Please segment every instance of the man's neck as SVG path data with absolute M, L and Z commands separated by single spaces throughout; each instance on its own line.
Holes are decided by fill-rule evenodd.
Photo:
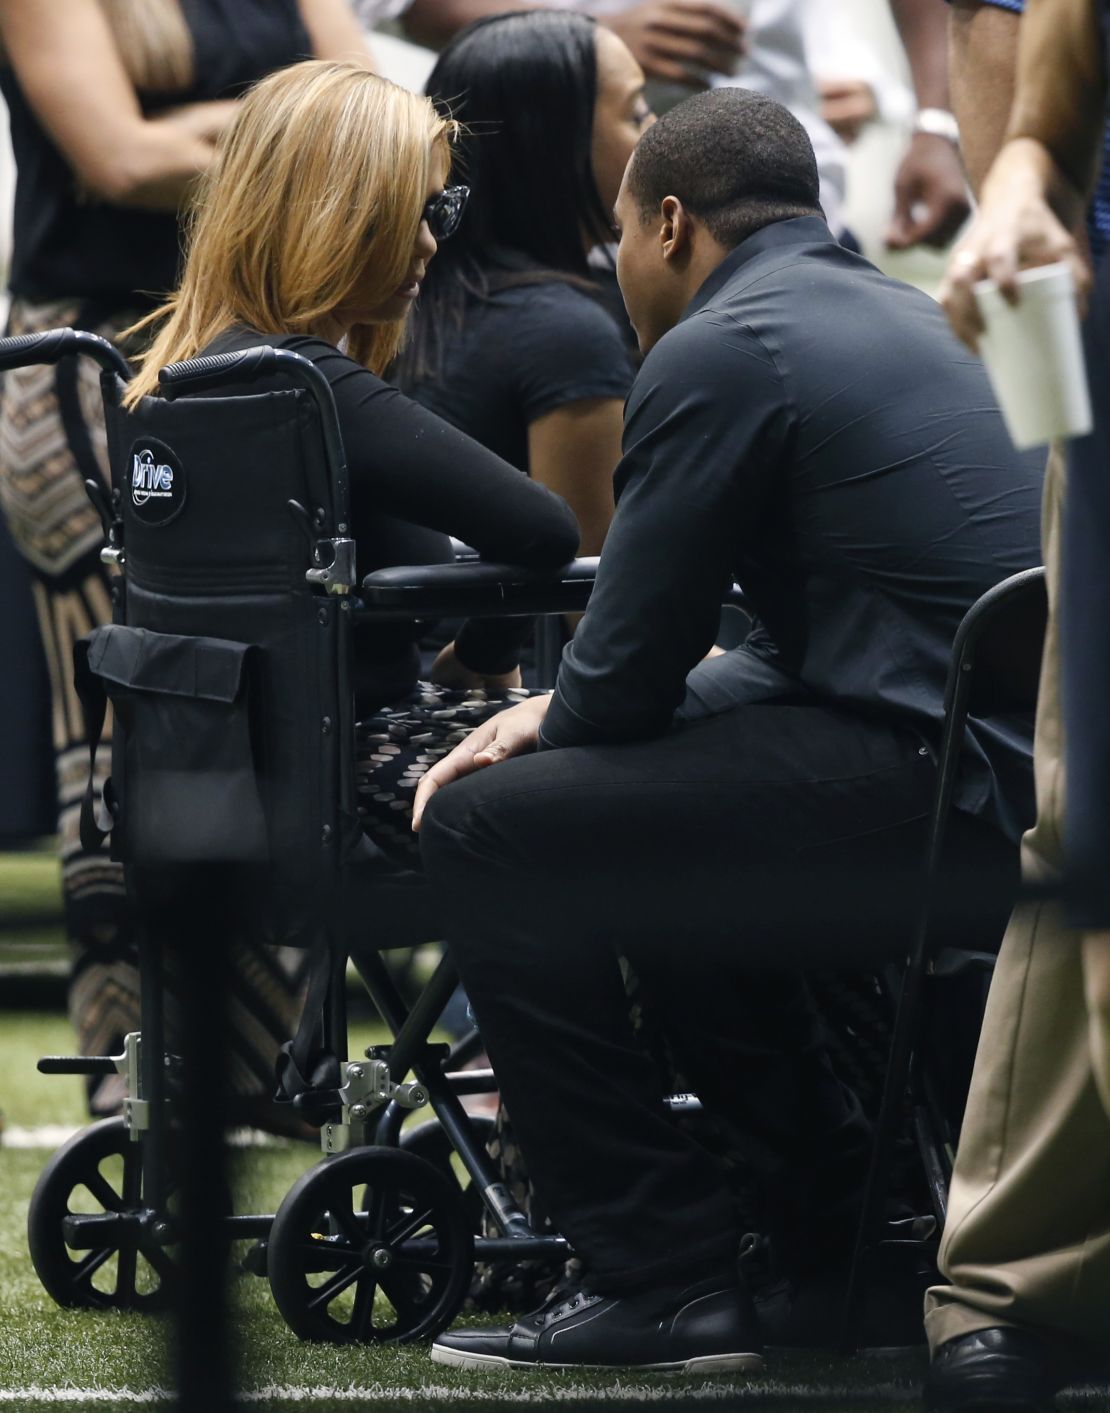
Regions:
M 731 248 L 724 246 L 711 235 L 706 228 L 701 227 L 693 244 L 685 273 L 682 309 L 688 305 L 706 281 L 731 253 Z

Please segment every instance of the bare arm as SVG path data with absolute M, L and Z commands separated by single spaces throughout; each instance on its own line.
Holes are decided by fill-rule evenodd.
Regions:
M 744 51 L 744 23 L 731 8 L 717 0 L 642 0 L 626 9 L 598 17 L 624 40 L 649 77 L 689 82 L 704 81 L 705 72 L 731 72 Z M 418 42 L 438 47 L 466 24 L 485 16 L 523 9 L 537 0 L 415 0 L 403 18 L 407 34 Z
M 587 556 L 599 555 L 614 512 L 613 472 L 621 456 L 622 403 L 616 398 L 594 398 L 567 404 L 533 421 L 528 428 L 529 475 L 562 497 L 574 513 L 580 528 L 579 554 Z
M 895 211 L 887 236 L 888 245 L 901 250 L 920 243 L 942 246 L 954 236 L 970 210 L 957 148 L 947 137 L 918 131 L 913 137 L 895 179 Z M 943 5 L 936 0 L 890 0 L 891 10 L 904 45 L 919 109 L 949 110 L 947 24 Z
M 949 100 L 946 48 L 946 17 L 944 8 L 933 0 L 890 0 L 891 11 L 904 46 L 909 64 L 915 93 L 919 106 L 947 109 Z
M 438 49 L 454 34 L 474 20 L 520 8 L 509 0 L 415 0 L 401 18 L 405 33 L 416 42 Z
M 992 277 L 1011 300 L 1020 297 L 1015 277 L 1020 268 L 1063 260 L 1071 265 L 1082 297 L 1090 283 L 1090 268 L 1075 234 L 1089 196 L 1102 139 L 1107 84 L 1098 0 L 1031 0 L 1020 28 L 1016 92 L 1006 140 L 983 183 L 980 208 L 973 226 L 952 257 L 941 296 L 954 329 L 973 348 L 982 327 L 972 288 L 981 278 Z
M 615 509 L 613 475 L 620 458 L 623 421 L 623 402 L 614 398 L 597 398 L 567 404 L 533 421 L 528 428 L 529 474 L 563 498 L 572 509 L 580 527 L 580 556 L 599 556 Z M 582 615 L 578 613 L 564 615 L 568 630 L 573 634 Z
M 1045 197 L 1059 218 L 1073 225 L 1080 219 L 1094 182 L 1101 145 L 1107 87 L 1102 30 L 1097 0 L 1029 0 L 1019 45 L 1017 90 L 1007 136 L 1009 141 L 1026 139 L 1042 148 L 1048 163 L 1041 165 Z
M 978 196 L 987 173 L 1004 140 L 1014 97 L 1021 16 L 978 0 L 954 0 L 949 21 L 949 74 L 952 108 L 959 124 L 963 161 L 972 190 Z
M 371 65 L 370 52 L 361 26 L 346 0 L 297 0 L 302 20 L 308 32 L 315 57 L 323 59 L 344 59 Z
M 173 210 L 212 157 L 214 135 L 232 112 L 232 104 L 190 104 L 153 121 L 145 118 L 110 29 L 96 0 L 0 0 L 0 37 L 31 108 L 71 166 L 79 182 L 93 195 L 116 204 Z

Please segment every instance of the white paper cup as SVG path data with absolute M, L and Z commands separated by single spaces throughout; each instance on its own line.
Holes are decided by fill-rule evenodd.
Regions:
M 996 397 L 1015 447 L 1022 450 L 1045 444 L 1054 439 L 1081 436 L 1091 431 L 1092 419 L 1073 278 L 1068 265 L 1058 263 L 1019 272 L 1020 301 L 1015 307 L 1007 302 L 992 279 L 979 282 L 973 288 L 985 328 L 978 344 Z

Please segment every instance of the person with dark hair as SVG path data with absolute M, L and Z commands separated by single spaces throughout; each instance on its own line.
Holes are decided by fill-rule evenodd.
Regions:
M 617 956 L 627 956 L 667 1030 L 679 1065 L 705 1103 L 741 1126 L 764 1184 L 778 1199 L 777 1253 L 794 1283 L 837 1270 L 850 1242 L 867 1133 L 858 1109 L 832 1072 L 799 969 L 870 966 L 903 952 L 914 912 L 950 644 L 963 613 L 989 586 L 1038 560 L 1039 459 L 1014 453 L 980 366 L 954 338 L 936 304 L 839 246 L 818 212 L 815 159 L 796 120 L 770 99 L 726 88 L 681 103 L 641 137 L 618 193 L 618 279 L 645 358 L 627 405 L 617 507 L 591 603 L 562 663 L 555 693 L 511 707 L 429 771 L 417 793 L 415 817 L 429 881 L 450 906 L 452 947 L 535 1187 L 586 1267 L 582 1284 L 507 1328 L 451 1331 L 433 1344 L 433 1359 L 461 1367 L 627 1366 L 700 1372 L 759 1368 L 760 1332 L 737 1267 L 738 1217 L 716 1160 L 675 1126 L 661 1101 L 656 1073 L 631 1030 Z M 973 721 L 958 783 L 951 856 L 976 884 L 975 909 L 951 924 L 1003 926 L 1016 865 L 1016 839 L 1032 813 L 1031 720 Z M 757 619 L 743 646 L 703 663 L 731 578 L 743 583 Z
M 699 105 L 682 104 L 651 141 L 637 149 L 634 184 L 629 188 L 642 222 L 650 221 L 676 186 L 675 177 L 681 171 L 686 205 L 698 215 L 717 244 L 730 250 L 764 227 L 778 221 L 821 215 L 818 174 L 811 144 L 803 127 L 782 105 L 744 92 L 738 105 L 731 90 L 720 90 Z M 713 159 L 690 165 L 686 155 L 694 143 L 713 144 Z M 717 123 L 732 111 L 743 112 L 744 123 Z
M 620 39 L 581 14 L 535 11 L 479 21 L 456 38 L 439 58 L 425 91 L 464 128 L 454 165 L 472 192 L 454 239 L 429 268 L 415 320 L 413 341 L 399 363 L 399 383 L 408 394 L 565 498 L 580 524 L 582 554 L 599 554 L 613 511 L 612 473 L 619 459 L 623 404 L 634 374 L 620 329 L 603 304 L 588 261 L 590 250 L 612 240 L 611 212 L 626 162 L 651 115 L 643 96 L 643 73 Z

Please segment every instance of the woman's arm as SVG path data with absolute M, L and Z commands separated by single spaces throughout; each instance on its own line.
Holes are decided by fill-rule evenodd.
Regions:
M 562 497 L 574 513 L 580 528 L 580 555 L 599 555 L 614 512 L 613 472 L 620 459 L 623 418 L 623 402 L 614 398 L 593 398 L 567 404 L 534 420 L 528 427 L 528 460 L 530 476 Z
M 620 458 L 623 421 L 623 401 L 613 398 L 594 398 L 566 404 L 534 420 L 528 427 L 528 461 L 530 476 L 562 497 L 574 513 L 580 529 L 579 555 L 599 556 L 614 512 L 613 473 Z M 564 615 L 568 630 L 573 634 L 582 615 L 578 613 Z
M 233 111 L 232 103 L 190 104 L 155 119 L 146 119 L 98 0 L 0 0 L 0 39 L 31 108 L 71 166 L 78 181 L 94 196 L 119 205 L 174 210 L 211 159 L 215 135 Z
M 364 514 L 386 514 L 451 535 L 476 549 L 483 558 L 537 568 L 557 568 L 576 555 L 579 528 L 565 502 L 456 428 L 318 339 L 305 338 L 287 345 L 313 360 L 329 380 L 335 399 L 350 471 L 354 520 L 358 523 L 361 503 Z
M 1102 137 L 1107 86 L 1098 0 L 1030 0 L 1021 26 L 1016 91 L 1006 141 L 983 183 L 980 207 L 972 226 L 953 254 L 940 295 L 954 329 L 973 349 L 983 328 L 973 291 L 976 281 L 992 277 L 1011 301 L 1019 299 L 1018 269 L 1062 260 L 1072 267 L 1081 297 L 1090 286 L 1090 268 L 1074 233 L 1081 220 L 1095 173 Z
M 954 0 L 949 19 L 949 70 L 952 108 L 959 124 L 961 151 L 970 186 L 977 198 L 984 179 L 1003 142 L 1013 102 L 1021 15 L 980 0 Z
M 302 20 L 309 34 L 314 56 L 323 59 L 347 60 L 364 63 L 372 67 L 371 57 L 362 28 L 346 0 L 297 0 Z

